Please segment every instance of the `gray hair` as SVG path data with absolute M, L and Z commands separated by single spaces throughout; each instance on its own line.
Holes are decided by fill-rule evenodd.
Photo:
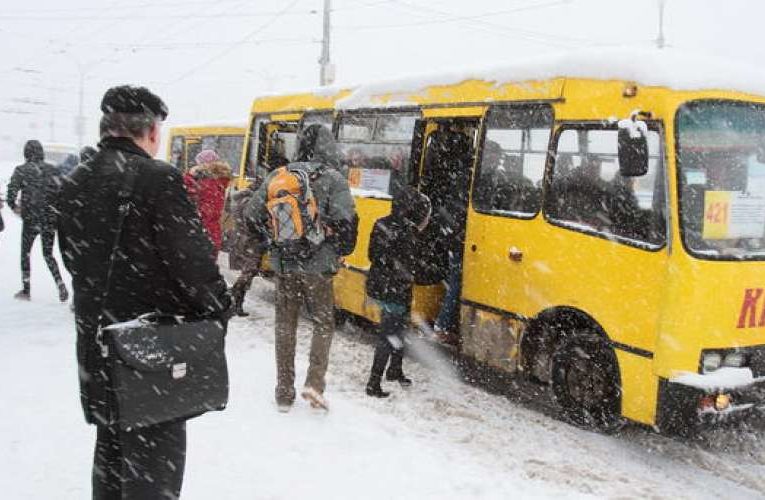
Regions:
M 139 139 L 148 135 L 152 128 L 160 119 L 153 114 L 147 113 L 130 113 L 114 112 L 112 113 L 105 113 L 102 117 L 100 123 L 100 137 L 112 136 L 117 137 L 127 137 Z

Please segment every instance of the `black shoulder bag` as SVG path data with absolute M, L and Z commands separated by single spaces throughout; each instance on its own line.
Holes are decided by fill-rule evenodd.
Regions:
M 99 327 L 96 339 L 106 363 L 111 399 L 112 423 L 124 429 L 140 428 L 165 422 L 189 419 L 212 410 L 223 410 L 227 405 L 229 382 L 224 347 L 226 324 L 218 318 L 186 318 L 170 314 L 149 313 L 132 320 Z M 130 211 L 136 173 L 133 166 L 127 165 L 124 188 L 119 192 L 120 204 L 116 235 L 111 255 L 102 305 L 106 309 L 114 266 L 126 217 Z M 103 324 L 103 314 L 98 325 Z

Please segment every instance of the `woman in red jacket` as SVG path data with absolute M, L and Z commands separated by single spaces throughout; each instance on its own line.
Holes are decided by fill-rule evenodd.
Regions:
M 207 149 L 202 151 L 195 157 L 196 165 L 185 174 L 184 181 L 190 197 L 196 204 L 203 225 L 213 243 L 214 249 L 213 257 L 217 260 L 217 255 L 221 248 L 222 242 L 222 233 L 221 220 L 224 209 L 225 193 L 231 179 L 232 172 L 230 166 L 218 156 L 215 151 Z

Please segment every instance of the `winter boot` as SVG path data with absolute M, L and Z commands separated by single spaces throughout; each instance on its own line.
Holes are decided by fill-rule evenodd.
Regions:
M 459 342 L 457 335 L 438 326 L 434 324 L 433 331 L 433 338 L 438 342 L 450 346 L 457 346 Z
M 243 297 L 236 297 L 235 300 L 235 314 L 240 317 L 246 317 L 250 315 L 251 314 L 243 310 Z
M 323 395 L 313 388 L 306 386 L 301 393 L 302 398 L 310 403 L 311 407 L 317 409 L 322 409 L 328 412 L 329 407 L 327 402 Z
M 23 289 L 15 294 L 14 293 L 14 298 L 18 300 L 30 301 L 31 299 L 30 291 L 27 289 Z
M 397 381 L 402 388 L 407 388 L 412 386 L 412 380 L 404 375 L 402 372 L 396 373 L 392 373 L 389 371 L 386 375 L 386 380 L 391 381 Z
M 64 303 L 68 301 L 69 295 L 68 291 L 64 283 L 62 282 L 58 282 L 59 298 L 60 302 Z
M 391 353 L 390 362 L 385 374 L 386 380 L 399 382 L 400 386 L 404 388 L 410 387 L 412 384 L 412 380 L 405 376 L 402 369 L 403 359 L 403 350 L 398 350 Z
M 371 376 L 366 386 L 366 394 L 371 397 L 382 398 L 386 398 L 390 396 L 390 393 L 382 390 L 379 377 Z
M 275 399 L 277 410 L 281 413 L 286 413 L 290 411 L 294 403 L 295 399 L 295 392 L 294 387 L 284 388 L 277 386 L 275 390 Z
M 232 287 L 231 291 L 234 302 L 235 310 L 235 314 L 240 317 L 245 317 L 250 316 L 248 312 L 244 311 L 243 306 L 246 291 L 243 286 L 238 286 L 238 283 Z
M 277 401 L 277 411 L 281 413 L 288 413 L 292 408 L 294 402 L 292 401 Z

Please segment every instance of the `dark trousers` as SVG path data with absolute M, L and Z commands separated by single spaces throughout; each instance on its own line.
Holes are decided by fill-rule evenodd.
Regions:
M 370 380 L 372 382 L 380 382 L 387 365 L 388 378 L 396 378 L 402 375 L 402 364 L 404 352 L 404 337 L 406 325 L 406 309 L 402 307 L 403 311 L 392 312 L 384 307 L 382 307 L 380 328 L 378 340 L 375 350 Z
M 34 241 L 41 234 L 42 246 L 42 252 L 46 263 L 56 283 L 61 284 L 62 280 L 57 263 L 53 255 L 53 247 L 55 239 L 55 229 L 44 227 L 42 224 L 24 221 L 23 224 L 21 246 L 21 264 L 23 287 L 25 291 L 29 292 L 30 288 L 30 254 Z
M 257 258 L 248 259 L 242 267 L 240 274 L 232 288 L 232 290 L 234 297 L 237 302 L 243 301 L 244 297 L 251 287 L 253 280 L 261 271 L 260 267 L 261 255 L 258 255 Z
M 93 500 L 170 500 L 179 498 L 184 473 L 186 444 L 186 431 L 185 422 L 170 422 L 130 431 L 124 431 L 115 426 L 97 426 L 97 437 L 92 475 Z

